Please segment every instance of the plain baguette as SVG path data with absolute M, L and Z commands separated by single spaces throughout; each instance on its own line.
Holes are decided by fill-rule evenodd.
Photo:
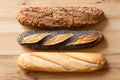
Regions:
M 99 70 L 103 67 L 105 63 L 105 59 L 103 55 L 98 53 L 91 53 L 75 52 L 31 52 L 33 53 L 21 54 L 18 58 L 17 63 L 22 69 L 27 70 L 34 71 L 38 71 L 55 72 L 90 72 Z
M 104 18 L 104 14 L 102 10 L 98 8 L 94 7 L 79 7 L 72 6 L 68 7 L 25 7 L 21 9 L 17 16 L 17 19 L 22 25 L 34 27 L 45 28 L 55 28 L 53 27 L 62 28 L 68 28 L 73 27 L 71 28 L 84 26 L 88 25 L 92 25 L 95 24 L 99 22 Z

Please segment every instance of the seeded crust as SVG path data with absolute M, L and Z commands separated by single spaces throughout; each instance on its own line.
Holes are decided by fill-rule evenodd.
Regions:
M 48 30 L 36 31 L 32 30 L 34 31 L 29 31 L 21 33 L 18 37 L 18 39 L 17 39 L 20 45 L 30 48 L 44 50 L 57 50 L 55 49 L 61 50 L 74 49 L 78 49 L 91 47 L 100 42 L 103 38 L 103 36 L 101 32 L 97 31 L 87 30 L 89 31 L 80 30 L 82 31 L 77 30 L 79 31 L 73 30 L 59 30 L 61 31 L 57 30 L 56 31 L 52 30 Z
M 103 55 L 98 53 L 91 53 L 75 52 L 31 52 L 33 53 L 22 54 L 18 57 L 17 62 L 17 63 L 22 69 L 27 70 L 34 71 L 38 71 L 55 72 L 89 72 L 96 71 L 102 69 L 102 67 L 103 67 L 105 63 L 105 59 Z
M 62 28 L 75 27 L 79 27 L 88 25 L 92 25 L 97 23 L 101 21 L 103 18 L 104 14 L 102 10 L 95 7 L 77 7 L 73 6 L 71 7 L 25 7 L 21 9 L 17 16 L 17 19 L 22 25 L 34 27 L 45 28 L 45 27 L 50 28 L 58 27 Z

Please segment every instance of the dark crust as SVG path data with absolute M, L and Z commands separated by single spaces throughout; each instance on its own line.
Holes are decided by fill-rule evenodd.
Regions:
M 102 10 L 95 7 L 78 7 L 72 6 L 70 7 L 25 7 L 21 9 L 17 16 L 17 19 L 22 25 L 34 27 L 45 28 L 56 28 L 54 27 L 61 28 L 65 28 L 76 27 L 87 26 L 95 24 L 99 22 L 104 18 L 104 14 Z
M 29 48 L 41 50 L 65 50 L 76 49 L 87 48 L 91 47 L 100 42 L 103 38 L 103 36 L 101 32 L 97 31 L 90 30 L 88 31 L 82 31 L 76 30 L 78 31 L 74 30 L 55 30 L 57 31 L 51 30 L 43 30 L 41 31 L 32 31 L 24 32 L 18 36 L 17 40 L 19 43 L 21 45 Z M 66 40 L 60 43 L 55 45 L 45 46 L 44 47 L 43 43 L 48 40 L 52 37 L 58 34 L 63 34 L 66 33 L 71 33 L 75 35 Z M 75 39 L 76 37 L 81 36 L 83 35 L 93 35 L 98 36 L 98 39 L 92 42 L 88 43 L 73 45 L 66 45 Z M 32 35 L 38 33 L 47 33 L 48 31 L 49 35 L 44 38 L 40 41 L 36 43 L 31 43 L 27 44 L 25 43 L 21 43 L 24 37 L 26 37 L 30 35 Z

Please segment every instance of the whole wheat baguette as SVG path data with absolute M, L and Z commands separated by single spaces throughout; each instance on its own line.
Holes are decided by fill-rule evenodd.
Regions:
M 31 52 L 33 53 L 22 54 L 18 57 L 17 62 L 17 63 L 22 69 L 27 70 L 34 71 L 38 71 L 55 72 L 90 72 L 99 70 L 103 67 L 105 63 L 105 59 L 103 55 L 98 53 L 91 53 L 75 52 Z
M 76 49 L 87 48 L 93 46 L 98 43 L 103 39 L 103 36 L 101 32 L 92 30 L 85 30 L 87 31 L 83 30 L 84 31 L 80 30 L 81 31 L 77 30 L 78 31 L 74 30 L 59 30 L 61 31 L 57 30 L 59 31 L 55 30 L 57 31 L 51 30 L 43 30 L 45 31 L 41 30 L 43 31 L 29 31 L 21 33 L 18 37 L 18 41 L 20 45 L 30 48 L 36 49 L 51 50 L 58 49 L 60 50 L 67 49 L 65 50 L 70 49 Z
M 79 27 L 88 25 L 92 25 L 97 23 L 101 21 L 103 18 L 104 13 L 103 12 L 102 10 L 95 7 L 78 7 L 73 6 L 69 7 L 25 7 L 21 9 L 17 16 L 17 19 L 22 25 L 35 27 L 44 28 L 54 28 L 52 27 L 62 28 Z

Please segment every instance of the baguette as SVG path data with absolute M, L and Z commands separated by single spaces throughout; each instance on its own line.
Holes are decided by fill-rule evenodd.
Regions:
M 91 25 L 95 24 L 99 22 L 103 19 L 104 15 L 103 11 L 102 10 L 95 7 L 78 7 L 73 6 L 69 7 L 25 7 L 21 9 L 17 16 L 17 19 L 22 25 L 34 27 L 45 28 L 55 28 L 53 27 L 62 28 L 79 27 L 84 26 Z
M 85 31 L 67 30 L 59 30 L 61 31 L 57 30 L 56 31 L 50 30 L 45 30 L 40 31 L 30 31 L 24 32 L 18 36 L 17 42 L 18 41 L 20 45 L 30 48 L 44 50 L 55 50 L 53 49 L 63 50 L 76 49 L 87 48 L 93 46 L 98 43 L 103 39 L 103 36 L 101 32 L 97 31 L 91 31 L 93 30 L 89 31 L 91 30 Z
M 31 52 L 33 53 L 22 54 L 18 57 L 17 62 L 17 63 L 22 69 L 32 71 L 38 71 L 55 72 L 90 72 L 99 70 L 103 67 L 105 63 L 105 59 L 103 55 L 101 54 L 95 53 L 91 53 L 75 52 Z

